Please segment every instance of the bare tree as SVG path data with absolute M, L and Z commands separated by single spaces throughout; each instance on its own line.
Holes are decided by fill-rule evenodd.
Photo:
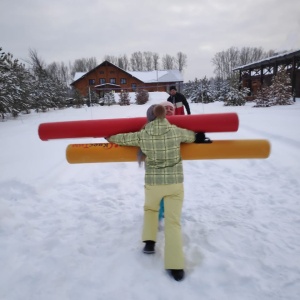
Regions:
M 92 58 L 86 58 L 76 59 L 73 64 L 70 64 L 71 74 L 72 78 L 73 78 L 76 72 L 87 72 L 93 69 L 97 66 L 97 61 L 95 57 L 90 57 Z
M 248 64 L 262 59 L 269 56 L 272 52 L 271 50 L 268 52 L 264 52 L 262 48 L 252 47 L 243 47 L 240 51 L 237 47 L 232 47 L 224 51 L 216 53 L 212 60 L 212 62 L 215 67 L 214 71 L 217 77 L 224 79 L 230 78 L 232 75 L 232 71 L 235 67 Z
M 227 70 L 228 74 L 231 74 L 232 70 L 239 65 L 239 49 L 235 47 L 232 47 L 228 49 L 227 62 L 228 65 Z
M 47 71 L 52 77 L 57 79 L 63 83 L 67 86 L 70 84 L 71 78 L 68 66 L 64 64 L 64 62 L 59 63 L 55 62 L 54 62 L 50 64 L 49 64 L 46 69 Z
M 29 63 L 32 67 L 33 71 L 37 74 L 38 74 L 45 70 L 46 68 L 46 64 L 38 55 L 37 51 L 34 49 L 29 49 L 29 57 L 30 61 Z
M 61 62 L 60 67 L 60 77 L 62 81 L 67 83 L 69 85 L 71 83 L 71 79 L 72 79 L 70 75 L 70 71 L 67 65 L 64 64 L 64 62 Z
M 144 69 L 143 55 L 142 52 L 138 51 L 139 52 L 134 52 L 131 56 L 130 60 L 131 64 L 131 67 L 132 71 L 143 71 Z
M 257 61 L 266 57 L 266 54 L 260 46 L 260 48 L 254 47 L 242 47 L 240 51 L 240 58 L 239 65 L 245 65 L 255 61 Z
M 85 59 L 86 63 L 86 69 L 89 71 L 93 69 L 98 66 L 97 59 L 94 57 L 89 57 L 91 58 L 87 58 Z
M 223 79 L 227 78 L 226 77 L 225 72 L 224 67 L 225 69 L 225 61 L 224 56 L 225 58 L 225 52 L 224 51 L 216 53 L 212 60 L 212 62 L 215 67 L 214 72 L 217 75 L 215 76 Z
M 159 68 L 159 57 L 158 53 L 153 53 L 153 64 L 154 70 L 158 70 Z
M 176 69 L 175 68 L 175 60 L 176 62 L 175 58 L 168 54 L 167 54 L 162 57 L 162 63 L 163 69 L 168 70 Z
M 104 60 L 109 62 L 115 65 L 118 65 L 118 58 L 115 56 L 109 55 L 105 55 L 104 58 Z
M 252 54 L 250 59 L 251 61 L 249 62 L 254 62 L 262 59 L 267 56 L 266 55 L 266 54 L 260 46 L 260 48 L 254 47 L 256 48 L 251 48 L 251 54 Z
M 124 70 L 128 70 L 129 68 L 129 60 L 126 54 L 122 55 L 124 56 L 119 56 L 118 61 L 117 67 L 118 65 L 118 67 L 123 69 Z
M 275 53 L 276 55 L 275 50 L 271 50 L 273 49 L 270 50 L 265 53 L 265 57 L 270 57 L 275 55 Z
M 248 64 L 250 60 L 250 56 L 249 49 L 248 47 L 243 47 L 240 51 L 240 65 L 244 65 Z
M 187 55 L 181 52 L 178 52 L 177 55 L 177 60 L 176 60 L 178 67 L 179 71 L 182 72 L 182 71 L 187 65 Z
M 149 51 L 143 53 L 145 64 L 145 70 L 150 71 L 154 69 L 153 58 L 153 53 Z

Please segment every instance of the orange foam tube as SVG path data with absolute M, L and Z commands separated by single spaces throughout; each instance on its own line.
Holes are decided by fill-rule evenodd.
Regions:
M 218 140 L 214 141 L 210 144 L 181 144 L 181 154 L 183 160 L 193 160 L 216 159 L 263 159 L 269 157 L 271 148 L 269 141 L 256 139 L 254 140 Z M 137 161 L 137 147 L 121 146 L 111 143 L 96 143 L 94 144 L 71 144 L 67 146 L 66 153 L 66 159 L 70 164 L 89 163 L 120 162 L 130 162 Z

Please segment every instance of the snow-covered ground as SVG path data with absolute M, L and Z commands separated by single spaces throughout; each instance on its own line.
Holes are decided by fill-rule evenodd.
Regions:
M 170 278 L 163 268 L 164 232 L 159 230 L 156 255 L 148 256 L 142 253 L 141 233 L 143 214 L 143 182 L 144 170 L 136 163 L 68 164 L 65 158 L 65 148 L 69 143 L 104 142 L 103 139 L 54 140 L 46 142 L 40 141 L 37 133 L 38 125 L 43 122 L 145 116 L 146 110 L 151 104 L 166 100 L 167 93 L 150 93 L 150 102 L 144 105 L 72 108 L 44 113 L 24 115 L 14 120 L 0 122 L 1 153 L 0 158 L 0 300 L 97 300 L 141 299 L 236 300 L 297 300 L 300 294 L 300 130 L 300 98 L 294 105 L 268 108 L 253 108 L 253 102 L 241 107 L 224 107 L 221 103 L 205 104 L 190 104 L 192 113 L 238 112 L 240 121 L 239 132 L 207 134 L 212 139 L 268 139 L 272 145 L 271 156 L 267 159 L 184 161 L 185 185 L 185 197 L 182 219 L 182 227 L 186 265 L 186 279 L 179 283 Z

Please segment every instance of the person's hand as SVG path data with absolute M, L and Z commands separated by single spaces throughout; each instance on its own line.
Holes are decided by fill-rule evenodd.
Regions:
M 206 134 L 202 132 L 198 132 L 200 133 L 195 133 L 195 139 L 194 143 L 212 143 L 212 141 L 204 135 Z

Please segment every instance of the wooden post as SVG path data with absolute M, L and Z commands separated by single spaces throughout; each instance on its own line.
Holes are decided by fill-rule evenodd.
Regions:
M 293 58 L 292 64 L 291 77 L 292 85 L 292 89 L 293 101 L 296 102 L 295 95 L 295 89 L 296 77 L 296 73 L 295 69 L 296 71 L 295 64 L 296 64 L 295 59 L 295 55 Z
M 264 75 L 263 72 L 263 68 L 264 70 L 263 66 L 261 66 L 260 71 L 260 86 L 261 84 L 260 89 L 262 89 L 264 80 L 263 75 Z

